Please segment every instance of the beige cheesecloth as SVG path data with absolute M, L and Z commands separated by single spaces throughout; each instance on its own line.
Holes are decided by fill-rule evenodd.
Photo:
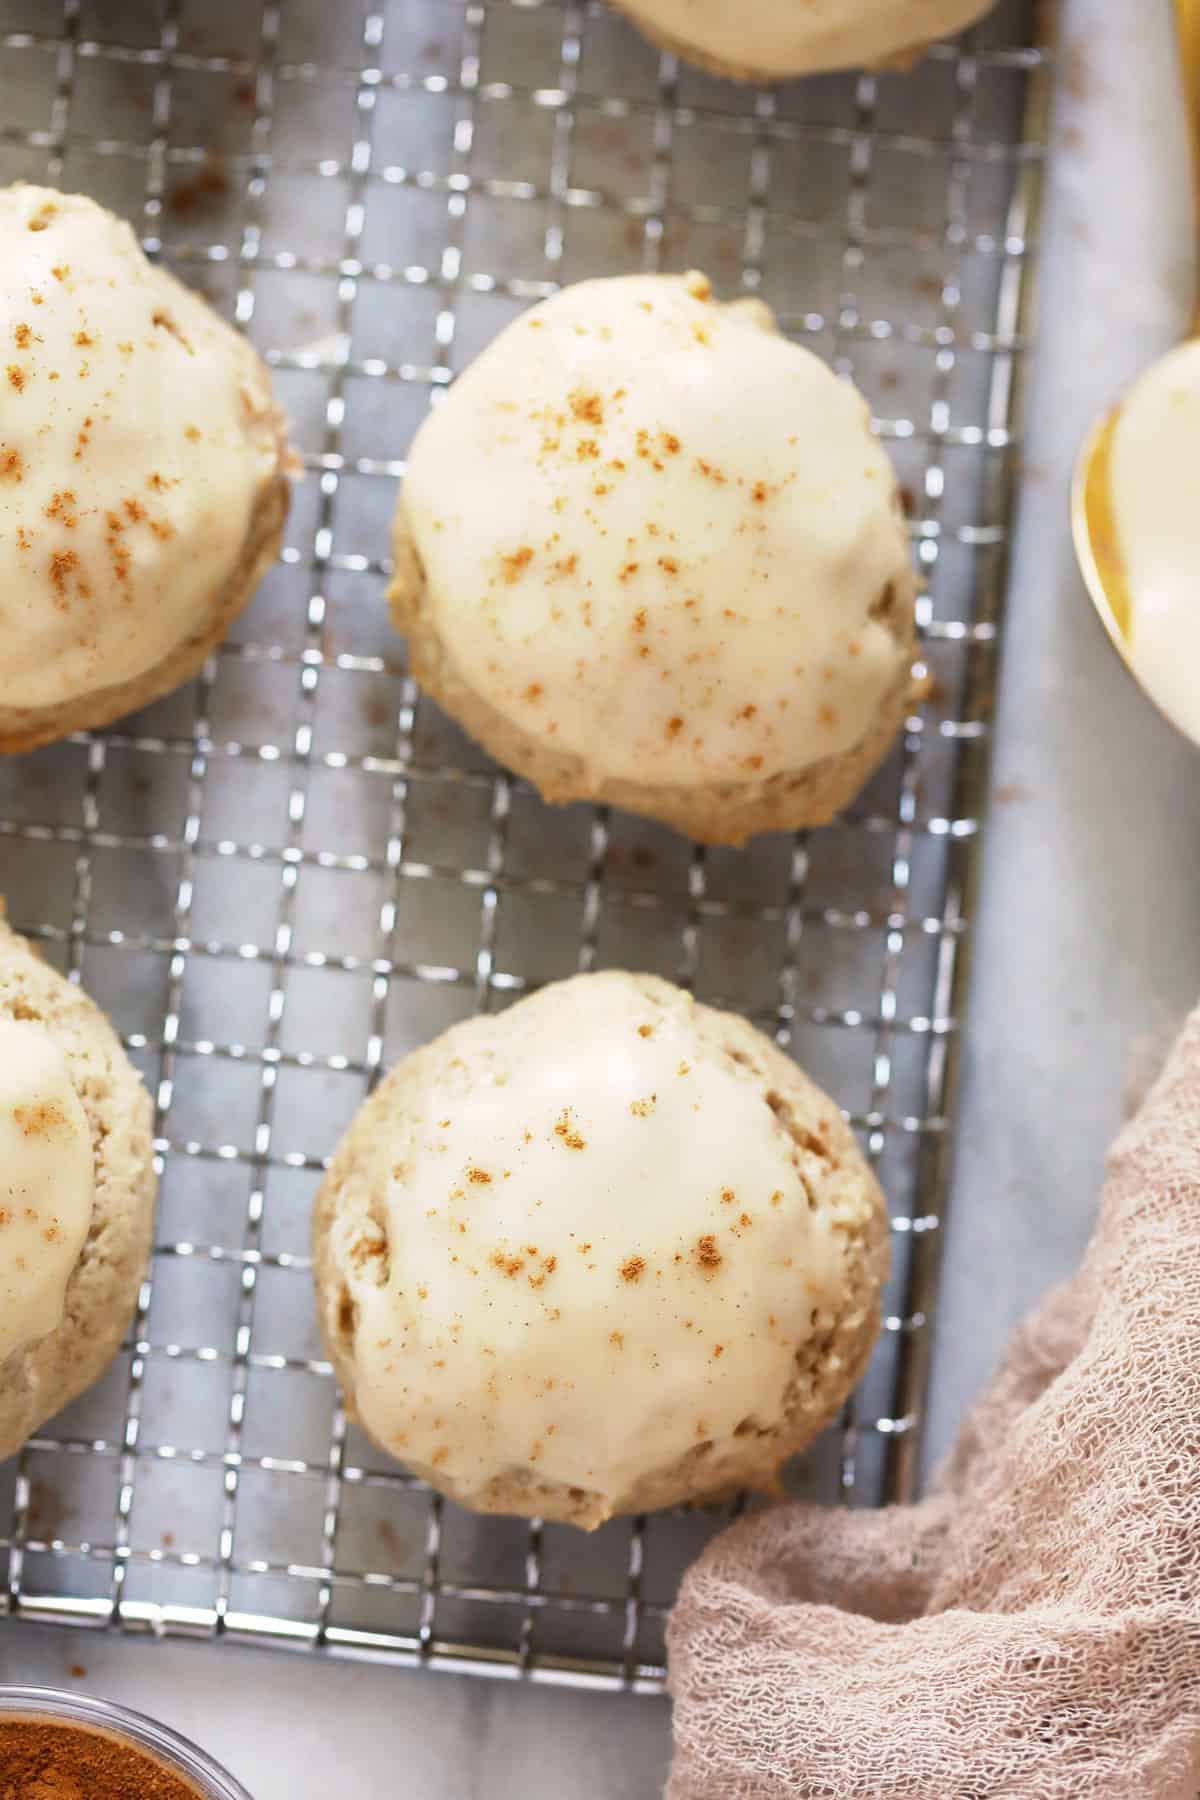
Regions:
M 970 1418 L 927 1500 L 874 1514 L 784 1505 L 741 1521 L 717 1539 L 687 1576 L 668 1631 L 676 1747 L 668 1800 L 1061 1800 L 1195 1800 L 1200 1788 L 1200 1009 L 1190 1019 L 1148 1098 L 1114 1145 L 1097 1229 L 1077 1276 L 1051 1294 L 1017 1332 L 1004 1365 Z

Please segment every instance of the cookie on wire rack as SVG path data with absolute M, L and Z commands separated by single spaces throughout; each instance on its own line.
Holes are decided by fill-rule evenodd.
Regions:
M 754 299 L 719 306 L 702 274 L 594 279 L 566 289 L 508 326 L 462 375 L 415 436 L 395 526 L 392 607 L 418 681 L 491 754 L 558 804 L 587 798 L 651 816 L 705 842 L 738 844 L 754 833 L 825 823 L 852 800 L 888 752 L 912 700 L 915 580 L 896 478 L 871 429 L 866 401 L 816 357 L 779 334 L 769 308 Z
M 129 227 L 83 196 L 20 184 L 0 190 L 0 326 L 4 403 L 0 434 L 0 753 L 26 750 L 78 730 L 99 727 L 156 699 L 193 676 L 247 602 L 278 552 L 288 501 L 288 451 L 264 364 L 247 341 L 167 271 L 148 262 Z
M 153 1162 L 151 1100 L 104 1014 L 85 993 L 40 959 L 28 943 L 9 928 L 0 909 L 0 1460 L 14 1453 L 39 1426 L 97 1380 L 115 1354 L 133 1313 L 150 1244 L 157 1184 Z
M 593 1529 L 610 1517 L 772 1483 L 779 1466 L 833 1418 L 864 1368 L 879 1326 L 879 1295 L 888 1267 L 887 1217 L 879 1186 L 837 1108 L 784 1053 L 739 1017 L 707 1008 L 659 977 L 604 971 L 553 984 L 499 1014 L 463 1022 L 400 1062 L 361 1109 L 338 1148 L 315 1205 L 314 1250 L 319 1320 L 352 1414 L 377 1443 L 438 1489 L 473 1510 L 543 1517 Z
M 650 41 L 717 75 L 739 80 L 770 83 L 786 78 L 859 66 L 907 67 L 934 41 L 966 28 L 988 11 L 995 0 L 739 0 L 614 0 Z

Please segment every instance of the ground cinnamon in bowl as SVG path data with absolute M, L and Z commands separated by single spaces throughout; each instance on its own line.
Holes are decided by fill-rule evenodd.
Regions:
M 135 1800 L 203 1800 L 202 1790 L 144 1750 L 105 1731 L 43 1718 L 0 1718 L 0 1800 Z

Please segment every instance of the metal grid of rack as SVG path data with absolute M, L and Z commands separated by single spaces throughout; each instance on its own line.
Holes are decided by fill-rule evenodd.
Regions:
M 850 75 L 760 89 L 719 82 L 653 50 L 598 0 L 146 0 L 0 0 L 0 174 L 82 189 L 134 220 L 147 246 L 247 330 L 269 360 L 305 463 L 281 562 L 200 680 L 108 733 L 82 736 L 0 767 L 0 879 L 14 923 L 106 1006 L 152 1089 L 163 1178 L 156 1249 L 129 1342 L 106 1378 L 0 1471 L 0 1610 L 31 1618 L 341 1651 L 507 1675 L 652 1689 L 662 1684 L 662 1625 L 680 1573 L 729 1508 L 614 1522 L 597 1534 L 470 1517 L 432 1495 L 347 1425 L 312 1321 L 306 1218 L 324 1158 L 383 1066 L 453 1021 L 581 967 L 651 967 L 753 1017 L 839 1097 L 890 1196 L 896 1263 L 878 1355 L 842 1421 L 794 1470 L 796 1492 L 863 1505 L 912 1492 L 946 1184 L 956 1044 L 1001 608 L 1052 58 L 1047 16 L 1012 0 L 960 44 L 937 46 L 912 75 Z M 842 821 L 820 832 L 708 853 L 641 821 L 584 807 L 553 813 L 470 744 L 416 691 L 385 615 L 387 529 L 408 441 L 430 398 L 515 313 L 562 282 L 617 269 L 691 267 L 772 302 L 786 329 L 857 379 L 901 472 L 924 589 L 919 618 L 932 687 L 889 763 Z

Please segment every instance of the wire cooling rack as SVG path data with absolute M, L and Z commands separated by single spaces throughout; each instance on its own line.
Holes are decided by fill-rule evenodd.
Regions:
M 313 1322 L 306 1219 L 324 1158 L 383 1067 L 451 1022 L 582 967 L 650 967 L 756 1019 L 840 1099 L 890 1194 L 896 1262 L 879 1353 L 841 1423 L 795 1469 L 797 1492 L 864 1505 L 911 1492 L 938 1260 L 964 957 L 996 655 L 1050 79 L 1052 37 L 1029 4 L 1005 4 L 959 46 L 939 45 L 912 75 L 843 76 L 761 90 L 718 82 L 654 51 L 603 5 L 565 0 L 163 0 L 163 5 L 0 0 L 0 174 L 86 190 L 134 221 L 147 247 L 235 319 L 267 355 L 305 462 L 280 563 L 201 680 L 105 734 L 85 735 L 0 767 L 0 878 L 14 923 L 107 1007 L 153 1091 L 163 1177 L 156 1250 L 129 1343 L 104 1380 L 0 1471 L 0 1610 L 35 1619 L 279 1644 L 595 1685 L 657 1688 L 663 1677 L 662 1623 L 681 1571 L 729 1509 L 614 1522 L 596 1534 L 469 1516 L 432 1495 L 347 1425 Z M 920 615 L 932 691 L 886 767 L 843 820 L 820 832 L 708 853 L 630 817 L 582 807 L 554 813 L 492 764 L 417 693 L 385 614 L 387 532 L 408 441 L 430 398 L 514 314 L 564 281 L 621 269 L 691 267 L 770 300 L 788 331 L 855 375 L 902 473 L 925 590 Z

